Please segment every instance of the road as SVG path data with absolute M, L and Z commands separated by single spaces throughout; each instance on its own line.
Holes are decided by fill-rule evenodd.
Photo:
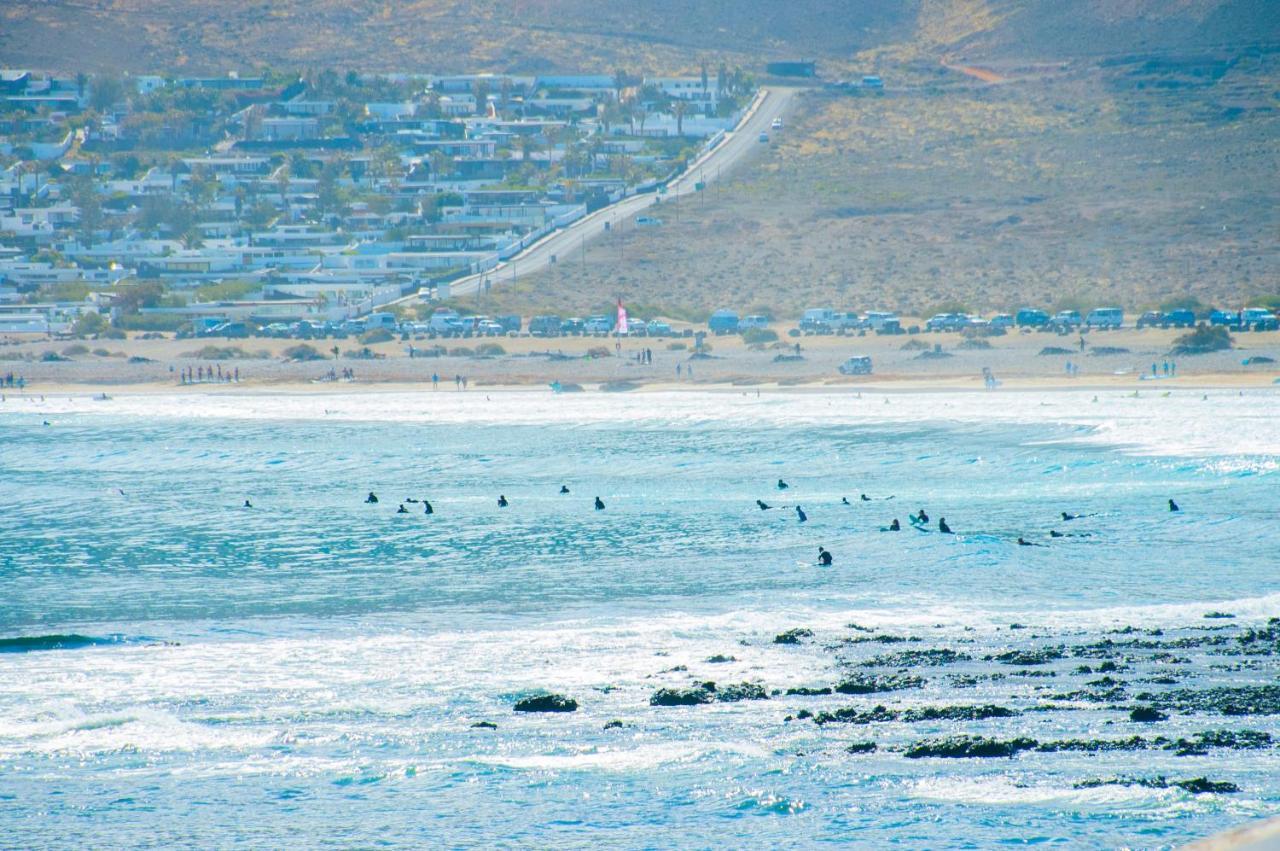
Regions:
M 594 212 L 563 229 L 553 232 L 509 260 L 488 271 L 455 280 L 450 285 L 451 297 L 472 294 L 487 280 L 490 287 L 497 287 L 545 268 L 556 258 L 569 259 L 591 241 L 614 228 L 629 230 L 635 226 L 631 219 L 661 200 L 662 209 L 678 201 L 678 197 L 694 194 L 699 180 L 708 186 L 725 175 L 750 153 L 762 147 L 759 137 L 762 132 L 772 133 L 771 126 L 774 119 L 783 117 L 796 90 L 785 88 L 763 89 L 751 113 L 713 149 L 699 157 L 683 175 L 669 183 L 665 194 L 660 196 L 653 193 L 632 196 Z M 398 300 L 402 303 L 417 302 L 420 296 L 416 294 Z

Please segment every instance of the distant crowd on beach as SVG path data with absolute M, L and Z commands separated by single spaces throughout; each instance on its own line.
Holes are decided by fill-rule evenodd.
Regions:
M 26 385 L 26 379 L 21 375 L 16 375 L 12 372 L 7 372 L 3 379 L 3 386 L 7 388 L 12 388 L 23 389 Z
M 201 366 L 184 368 L 180 373 L 180 384 L 185 385 L 200 383 L 238 383 L 241 379 L 239 368 L 223 370 L 221 365 L 207 367 Z

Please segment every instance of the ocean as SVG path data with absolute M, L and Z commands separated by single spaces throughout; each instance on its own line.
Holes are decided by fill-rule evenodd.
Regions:
M 1269 391 L 898 393 L 841 392 L 503 393 L 474 390 L 413 393 L 150 395 L 6 400 L 0 407 L 0 848 L 281 847 L 973 848 L 1049 843 L 1072 848 L 1167 848 L 1280 810 L 1280 458 L 1280 393 Z M 575 712 L 515 713 L 516 702 L 546 692 L 573 698 Z M 923 507 L 931 521 L 916 530 L 908 518 Z M 833 552 L 833 566 L 816 565 L 818 546 Z

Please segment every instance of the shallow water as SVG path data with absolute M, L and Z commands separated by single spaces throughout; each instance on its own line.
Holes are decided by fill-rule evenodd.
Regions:
M 1051 740 L 1252 729 L 1280 737 L 1279 716 L 1182 713 L 1136 730 L 1126 712 L 1157 674 L 1171 674 L 1183 688 L 1274 683 L 1274 656 L 1225 657 L 1195 641 L 1280 616 L 1280 405 L 1276 392 L 1145 397 L 1081 394 L 722 395 L 472 394 L 144 397 L 6 402 L 0 412 L 0 640 L 0 709 L 0 838 L 0 846 L 51 847 L 200 843 L 213 846 L 572 845 L 789 847 L 828 844 L 975 847 L 1035 841 L 1078 847 L 1165 847 L 1280 809 L 1276 747 L 1179 756 L 1169 751 L 1022 753 L 1011 759 L 907 759 L 901 751 L 916 740 L 957 732 Z M 958 649 L 972 661 L 910 670 L 925 682 L 901 691 L 652 708 L 654 689 L 702 681 L 762 683 L 770 690 L 831 685 L 882 654 L 910 647 Z M 1089 680 L 1070 656 L 1024 674 L 981 658 L 1013 648 L 1091 644 L 1126 626 L 1195 645 L 1172 662 L 1130 651 L 1123 698 L 1034 709 Z M 799 711 L 986 703 L 1015 708 L 1016 718 L 856 725 L 783 720 Z M 1073 789 L 1081 780 L 1130 776 L 1233 781 L 1235 795 L 1118 785 Z M 577 698 L 575 714 L 513 714 L 512 703 L 543 688 Z M 877 531 L 923 506 L 959 534 Z M 403 497 L 430 498 L 433 516 L 394 513 Z M 812 629 L 814 638 L 779 646 L 772 637 L 795 626 Z M 819 543 L 836 553 L 834 568 L 812 566 Z M 847 754 L 853 742 L 876 741 L 875 753 Z M 849 643 L 867 635 L 920 641 Z M 1062 524 L 1060 510 L 1097 515 Z M 1090 536 L 1049 539 L 1050 527 Z M 1019 534 L 1048 546 L 1017 547 Z

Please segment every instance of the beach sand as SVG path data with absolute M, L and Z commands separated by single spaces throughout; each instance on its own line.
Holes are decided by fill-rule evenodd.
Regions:
M 1245 359 L 1261 355 L 1280 359 L 1280 332 L 1237 334 L 1235 350 L 1173 359 L 1177 376 L 1165 376 L 1163 368 L 1177 330 L 1128 329 L 1087 334 L 1085 354 L 1079 352 L 1079 337 L 1039 333 L 1015 333 L 989 339 L 990 348 L 969 348 L 958 334 L 781 337 L 779 343 L 749 348 L 738 336 L 707 337 L 708 353 L 694 355 L 692 338 L 624 339 L 584 337 L 393 341 L 368 347 L 378 358 L 331 357 L 335 344 L 343 352 L 363 348 L 354 340 L 312 342 L 329 360 L 286 362 L 281 354 L 299 340 L 145 339 L 86 341 L 10 338 L 0 342 L 0 376 L 10 372 L 25 378 L 30 393 L 191 391 L 178 378 L 187 368 L 239 373 L 240 383 L 204 382 L 198 386 L 211 392 L 280 391 L 295 392 L 370 389 L 393 390 L 431 389 L 433 373 L 439 376 L 439 392 L 456 392 L 455 377 L 466 377 L 468 390 L 546 390 L 551 381 L 592 390 L 668 391 L 686 388 L 740 392 L 757 389 L 797 391 L 837 388 L 893 390 L 986 390 L 982 371 L 989 368 L 1004 389 L 1134 389 L 1272 386 L 1280 376 L 1280 363 L 1242 364 Z M 840 376 L 838 366 L 851 355 L 871 355 L 875 371 L 869 376 Z M 197 354 L 205 347 L 236 347 L 248 356 L 214 360 Z M 473 350 L 486 343 L 501 346 L 504 354 L 476 357 Z M 46 352 L 64 353 L 77 344 L 89 351 L 70 349 L 69 360 L 43 361 Z M 354 370 L 355 380 L 327 380 L 331 368 L 340 376 L 344 368 Z M 644 348 L 652 351 L 653 364 L 639 364 L 635 355 Z M 421 352 L 443 346 L 445 355 L 422 357 Z M 1071 354 L 1041 354 L 1049 347 L 1068 350 Z M 1066 372 L 1068 361 L 1079 370 L 1073 377 Z M 420 356 L 407 356 L 410 344 Z M 801 359 L 792 359 L 799 342 Z

